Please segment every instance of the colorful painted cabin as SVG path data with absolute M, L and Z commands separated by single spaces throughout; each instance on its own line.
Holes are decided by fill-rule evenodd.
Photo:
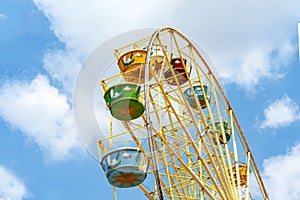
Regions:
M 159 72 L 162 68 L 164 61 L 165 56 L 164 55 L 162 48 L 166 48 L 165 46 L 161 47 L 160 45 L 153 45 L 152 48 L 150 58 L 150 66 L 154 68 L 154 71 Z
M 231 137 L 230 134 L 230 130 L 228 128 L 228 123 L 226 122 L 215 122 L 215 126 L 216 132 L 218 136 L 219 141 L 221 144 L 225 144 L 229 141 Z M 210 131 L 211 136 L 212 134 L 214 144 L 217 144 L 217 140 L 215 138 L 215 133 L 211 130 Z M 224 132 L 226 140 L 223 139 L 222 130 L 221 123 L 223 126 Z M 210 124 L 209 129 L 213 129 L 212 128 L 212 127 Z
M 143 104 L 139 101 L 140 87 L 139 85 L 132 83 L 122 83 L 113 86 L 108 89 L 104 94 L 104 98 L 109 109 L 110 109 L 111 115 L 115 118 L 119 120 L 130 120 L 135 119 L 141 116 L 143 113 L 145 109 Z
M 240 181 L 240 186 L 245 186 L 247 183 L 247 166 L 245 165 L 239 165 L 239 169 Z M 236 167 L 234 167 L 232 168 L 233 174 L 233 175 L 235 182 L 236 186 L 238 185 L 237 180 Z
M 188 72 L 186 70 L 186 59 L 176 58 L 172 58 L 170 63 L 173 69 L 175 75 L 180 85 L 186 82 L 187 82 L 188 77 L 187 77 Z M 176 81 L 174 77 L 171 69 L 169 69 L 165 72 L 164 73 L 164 78 L 167 80 L 168 84 L 172 85 L 176 85 Z
M 141 151 L 136 148 L 130 147 L 126 147 L 118 149 L 105 154 L 101 160 L 101 165 L 103 169 L 110 184 L 116 187 L 123 188 L 133 187 L 138 185 L 142 183 L 146 178 L 147 174 L 147 168 L 148 166 L 146 162 L 143 162 Z
M 198 101 L 202 109 L 207 107 L 205 101 L 204 92 L 207 99 L 209 103 L 209 101 L 210 101 L 207 90 L 208 90 L 206 85 L 203 85 L 203 89 L 204 91 L 203 93 L 202 88 L 199 84 L 198 86 L 193 86 L 193 90 L 192 88 L 187 89 L 184 93 L 186 99 L 189 103 L 192 108 L 197 109 L 197 106 L 196 101 L 194 97 L 192 89 L 195 93 Z
M 126 81 L 131 82 L 137 83 L 141 83 L 141 84 L 145 82 L 145 66 L 147 50 L 140 50 L 136 49 L 127 52 L 120 56 L 118 63 L 120 70 L 123 74 L 124 77 Z M 152 77 L 152 75 L 149 71 L 149 81 Z

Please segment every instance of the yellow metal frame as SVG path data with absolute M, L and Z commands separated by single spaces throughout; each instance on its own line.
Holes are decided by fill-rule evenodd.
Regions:
M 142 90 L 140 98 L 142 100 L 148 95 L 149 102 L 143 102 L 148 105 L 150 117 L 152 121 L 151 128 L 156 156 L 156 162 L 159 168 L 158 172 L 163 195 L 169 199 L 195 200 L 202 199 L 253 199 L 254 194 L 249 184 L 250 174 L 254 174 L 257 186 L 260 190 L 260 199 L 269 199 L 261 177 L 245 137 L 232 108 L 214 73 L 203 56 L 185 36 L 169 26 L 160 29 L 152 36 L 115 50 L 116 62 L 124 52 L 134 49 L 150 49 L 154 45 L 160 45 L 165 57 L 160 71 L 155 71 L 153 66 L 148 66 L 153 78 L 145 83 L 149 86 L 147 91 Z M 141 141 L 144 136 L 147 141 L 146 130 L 146 118 L 145 113 L 138 121 L 123 121 L 124 130 L 118 132 L 113 129 L 114 124 L 110 121 L 110 134 L 98 141 L 100 159 L 107 151 L 103 143 L 108 142 L 110 147 L 116 143 L 126 144 L 127 140 L 124 140 L 124 135 L 129 136 L 130 140 L 141 150 L 146 160 L 152 160 L 149 150 L 149 143 Z M 203 96 L 207 107 L 202 109 L 200 103 L 196 101 L 197 109 L 192 109 L 184 95 L 184 91 L 196 84 L 200 85 L 203 91 L 203 85 L 208 86 L 210 93 Z M 185 67 L 187 72 L 191 71 L 185 84 L 180 85 L 170 63 L 170 58 L 175 55 L 189 60 Z M 227 121 L 231 136 L 229 141 L 222 144 L 218 139 L 212 140 L 218 137 L 215 125 L 217 121 Z M 158 191 L 154 181 L 137 186 L 149 199 L 158 199 Z M 122 71 L 121 73 L 111 77 L 104 77 L 100 82 L 104 94 L 111 82 L 122 81 Z M 177 83 L 176 87 L 169 85 L 163 76 L 163 72 L 170 69 Z M 240 185 L 240 164 L 247 166 L 247 177 L 246 185 Z M 154 174 L 152 161 L 149 166 L 148 177 Z M 225 131 L 221 122 L 221 137 L 226 141 Z M 214 135 L 209 132 L 209 125 L 213 131 Z M 113 194 L 116 200 L 116 189 Z M 195 100 L 198 96 L 193 92 Z

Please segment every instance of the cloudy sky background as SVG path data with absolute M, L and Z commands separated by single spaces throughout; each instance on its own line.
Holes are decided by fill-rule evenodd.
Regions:
M 75 131 L 72 113 L 72 98 L 73 84 L 77 74 L 86 57 L 100 44 L 117 34 L 139 28 L 158 28 L 165 25 L 174 27 L 201 45 L 214 62 L 224 85 L 227 94 L 256 159 L 271 199 L 278 200 L 300 200 L 300 91 L 300 75 L 297 25 L 300 21 L 300 1 L 266 0 L 241 1 L 231 0 L 220 2 L 215 0 L 209 1 L 175 0 L 171 1 L 161 0 L 143 1 L 131 0 L 126 1 L 64 0 L 0 0 L 0 178 L 0 199 L 20 200 L 25 199 L 39 200 L 68 199 L 113 199 L 112 191 L 98 163 L 85 152 Z M 131 189 L 127 192 L 121 189 L 119 199 L 126 199 L 126 195 L 131 195 L 132 199 L 141 199 L 145 196 L 138 189 Z

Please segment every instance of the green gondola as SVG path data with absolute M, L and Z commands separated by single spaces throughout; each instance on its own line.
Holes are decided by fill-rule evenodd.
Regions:
M 132 83 L 120 83 L 122 84 L 118 84 L 111 87 L 105 92 L 104 97 L 105 100 L 107 105 L 110 110 L 112 116 L 117 119 L 122 120 L 132 120 L 137 118 L 141 116 L 143 113 L 145 109 L 143 104 L 139 101 L 140 87 L 139 85 Z
M 221 144 L 225 144 L 229 141 L 231 137 L 229 128 L 228 127 L 228 123 L 226 122 L 215 122 L 215 127 L 216 131 L 219 141 Z M 212 134 L 214 144 L 217 144 L 217 140 L 215 139 L 215 135 L 213 131 L 212 132 L 212 127 L 211 125 L 209 126 L 210 132 L 211 136 Z M 223 128 L 225 136 L 225 138 L 226 140 L 223 139 L 222 130 L 221 124 L 223 124 Z

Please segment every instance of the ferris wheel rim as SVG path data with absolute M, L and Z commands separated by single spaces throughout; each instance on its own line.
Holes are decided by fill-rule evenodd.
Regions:
M 221 92 L 223 97 L 225 100 L 228 107 L 228 110 L 231 110 L 234 121 L 238 122 L 234 112 L 233 113 L 232 107 L 229 101 L 228 100 L 223 88 L 219 82 L 216 77 L 216 73 L 218 75 L 217 71 L 213 68 L 207 64 L 206 60 L 191 41 L 184 35 L 176 29 L 169 26 L 165 26 L 156 30 L 152 35 L 147 50 L 145 74 L 147 76 L 149 72 L 150 50 L 152 47 L 154 38 L 156 38 L 160 33 L 165 31 L 178 33 L 177 34 L 192 46 L 196 53 L 201 59 L 205 64 L 204 65 L 209 72 L 212 76 L 214 81 Z M 239 125 L 239 123 L 237 123 L 238 127 L 239 130 L 245 146 L 245 150 L 251 153 L 249 157 L 256 173 L 255 173 L 258 179 L 260 187 L 261 187 L 266 198 L 267 199 L 269 199 L 266 190 L 259 172 L 257 166 L 250 149 L 244 135 L 242 130 Z M 145 104 L 147 108 L 148 101 L 147 100 L 147 84 L 145 84 Z M 147 131 L 151 131 L 151 129 L 147 129 Z M 145 116 L 150 116 L 149 114 Z M 146 108 L 146 112 L 148 109 Z M 201 52 L 204 53 L 205 55 L 205 52 Z M 149 82 L 149 79 L 145 79 L 148 80 Z

